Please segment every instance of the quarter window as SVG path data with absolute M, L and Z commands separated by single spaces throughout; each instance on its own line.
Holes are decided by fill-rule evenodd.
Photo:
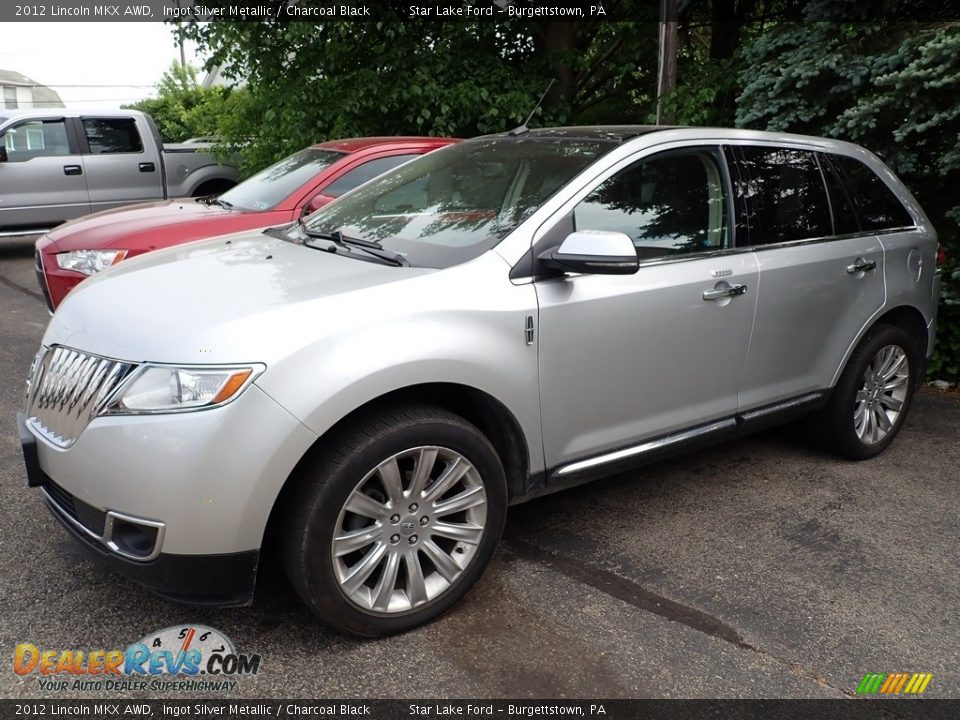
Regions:
M 719 155 L 715 150 L 699 148 L 662 153 L 635 163 L 601 184 L 574 209 L 574 222 L 576 230 L 599 230 L 623 232 L 633 240 L 641 261 L 661 257 L 720 249 L 729 246 L 728 205 Z
M 83 118 L 83 124 L 86 136 L 90 146 L 90 153 L 95 154 L 138 153 L 143 152 L 143 145 L 135 121 L 131 118 Z
M 855 158 L 831 154 L 830 159 L 839 170 L 855 206 L 863 231 L 874 231 L 911 226 L 915 224 L 912 218 L 888 186 L 867 166 Z
M 63 120 L 30 120 L 21 123 L 7 130 L 4 136 L 4 142 L 9 162 L 24 162 L 38 157 L 61 156 L 71 155 L 65 124 Z
M 750 245 L 764 245 L 830 236 L 833 232 L 828 201 L 822 175 L 813 154 L 807 151 L 780 148 L 742 147 L 741 164 L 745 171 L 746 195 L 749 206 Z

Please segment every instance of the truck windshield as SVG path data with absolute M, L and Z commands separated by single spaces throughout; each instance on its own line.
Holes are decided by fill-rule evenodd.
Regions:
M 220 199 L 236 209 L 261 211 L 271 209 L 317 174 L 344 156 L 344 153 L 326 149 L 306 148 L 289 156 L 242 182 L 221 195 Z
M 350 237 L 379 243 L 383 249 L 398 253 L 414 266 L 442 268 L 465 262 L 493 247 L 572 178 L 615 145 L 605 140 L 564 138 L 525 135 L 481 138 L 434 151 L 374 180 L 321 209 L 306 219 L 307 230 L 319 233 L 338 231 Z

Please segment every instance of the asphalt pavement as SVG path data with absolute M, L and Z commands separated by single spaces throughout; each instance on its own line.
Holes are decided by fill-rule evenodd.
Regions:
M 306 610 L 275 568 L 266 568 L 254 607 L 236 609 L 195 608 L 164 601 L 103 568 L 59 526 L 24 479 L 14 416 L 22 397 L 24 377 L 48 318 L 32 271 L 32 242 L 0 240 L 0 658 L 0 697 L 144 697 L 152 693 L 41 692 L 36 675 L 16 676 L 11 661 L 16 643 L 30 642 L 43 649 L 121 649 L 152 631 L 175 625 L 201 623 L 225 632 L 241 652 L 261 654 L 263 666 L 256 676 L 240 678 L 230 697 L 614 698 L 851 697 L 865 673 L 933 672 L 926 697 L 960 697 L 960 521 L 960 395 L 922 390 L 898 439 L 883 456 L 860 464 L 838 460 L 811 447 L 793 426 L 777 429 L 512 508 L 501 552 L 464 602 L 437 622 L 399 637 L 374 641 L 355 640 L 328 629 Z

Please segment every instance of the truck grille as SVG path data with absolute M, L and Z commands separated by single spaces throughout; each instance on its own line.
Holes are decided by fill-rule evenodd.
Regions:
M 73 444 L 91 420 L 100 413 L 114 392 L 134 368 L 134 364 L 101 357 L 58 346 L 41 351 L 34 365 L 32 376 L 28 381 L 25 413 L 32 428 L 55 445 L 65 448 Z

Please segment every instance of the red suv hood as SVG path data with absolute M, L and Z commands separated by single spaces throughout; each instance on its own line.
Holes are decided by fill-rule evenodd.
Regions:
M 216 205 L 208 205 L 192 199 L 179 199 L 145 203 L 99 212 L 61 225 L 47 234 L 59 252 L 84 249 L 121 248 L 143 251 L 197 239 L 276 223 L 274 213 L 230 211 Z

